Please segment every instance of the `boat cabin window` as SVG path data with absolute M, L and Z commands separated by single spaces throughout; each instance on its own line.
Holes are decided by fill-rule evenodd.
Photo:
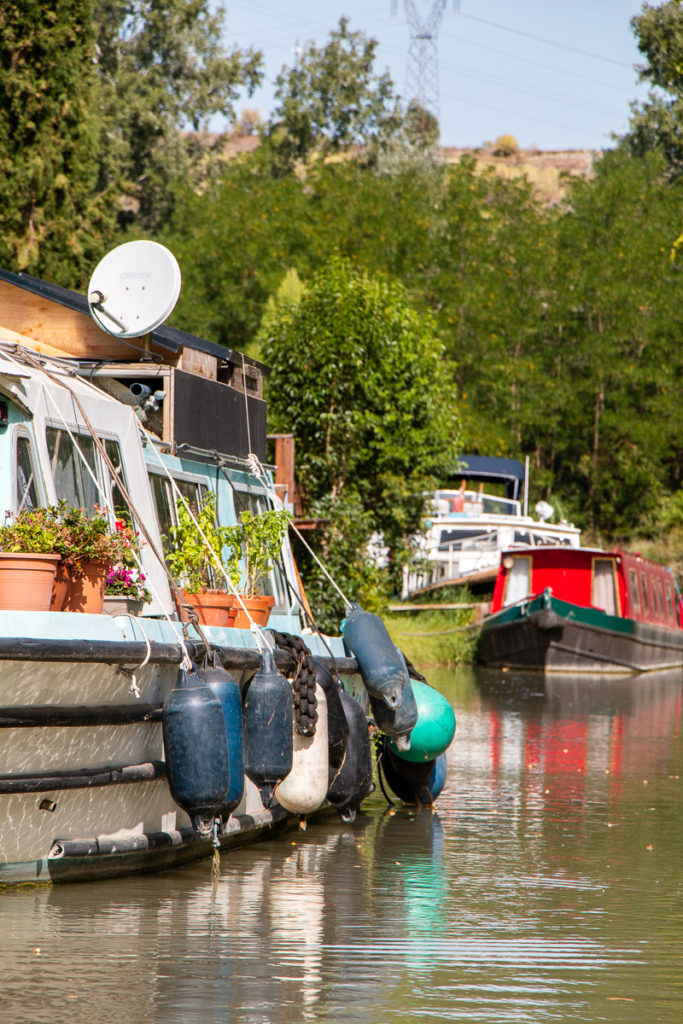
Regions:
M 611 615 L 619 614 L 613 559 L 595 558 L 593 562 L 593 586 L 592 603 L 594 607 L 599 608 Z
M 646 615 L 650 614 L 649 613 L 649 602 L 647 580 L 645 573 L 641 571 L 640 577 L 642 593 L 643 606 L 643 610 Z
M 16 438 L 15 479 L 15 510 L 17 515 L 24 509 L 33 509 L 40 505 L 37 484 L 37 476 L 35 468 L 35 461 L 30 440 L 24 434 L 18 434 Z
M 507 574 L 505 590 L 504 606 L 511 605 L 529 596 L 530 591 L 531 569 L 531 559 L 526 557 L 518 557 L 513 559 L 513 564 Z
M 672 592 L 670 583 L 667 581 L 665 585 L 666 601 L 666 607 L 669 615 L 675 618 L 675 608 L 674 604 L 672 600 Z
M 90 508 L 95 504 L 101 502 L 99 490 L 95 482 L 97 475 L 94 443 L 91 436 L 73 433 L 80 452 L 78 451 L 68 431 L 47 426 L 46 431 L 46 438 L 52 473 L 57 494 L 60 499 L 65 499 L 68 505 L 79 508 Z M 84 466 L 84 459 L 91 472 Z
M 170 527 L 178 523 L 174 492 L 170 481 L 166 475 L 150 472 L 150 479 L 162 537 L 168 541 Z M 206 490 L 205 486 L 197 481 L 193 481 L 174 477 L 174 481 L 180 492 L 187 502 L 192 512 L 196 514 Z
M 128 490 L 127 483 L 124 469 L 120 446 L 117 442 L 110 439 L 104 439 L 105 450 L 116 472 L 116 478 L 111 481 L 112 505 L 116 518 L 124 520 L 129 527 L 134 527 L 132 514 L 120 488 L 118 481 Z
M 639 612 L 640 608 L 640 600 L 638 586 L 637 575 L 634 569 L 629 569 L 630 588 L 631 598 L 634 610 Z
M 242 511 L 248 510 L 255 514 L 262 513 L 271 507 L 265 494 L 251 491 L 234 490 L 235 513 L 238 518 Z M 286 584 L 280 567 L 276 565 L 270 575 L 262 580 L 261 591 L 265 596 L 274 596 L 277 607 L 287 606 L 288 602 Z
M 661 615 L 666 615 L 666 608 L 664 602 L 662 583 L 661 579 L 657 578 L 656 584 L 657 588 L 659 609 Z

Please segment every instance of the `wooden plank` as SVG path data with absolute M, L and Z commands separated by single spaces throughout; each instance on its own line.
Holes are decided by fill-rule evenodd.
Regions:
M 28 338 L 32 347 L 49 346 L 39 350 L 45 353 L 81 359 L 105 360 L 116 359 L 134 360 L 137 354 L 145 352 L 144 339 L 126 339 L 125 343 L 106 333 L 98 327 L 89 315 L 68 308 L 41 296 L 6 282 L 0 281 L 0 321 L 4 327 Z M 154 351 L 163 352 L 165 361 L 169 361 L 169 353 L 153 346 Z
M 182 351 L 178 365 L 178 368 L 189 373 L 193 373 L 211 380 L 217 380 L 218 361 L 217 357 L 197 350 L 187 348 Z
M 53 346 L 42 342 L 38 342 L 33 339 L 2 326 L 0 326 L 0 340 L 20 345 L 40 354 L 58 357 L 65 357 L 64 351 Z

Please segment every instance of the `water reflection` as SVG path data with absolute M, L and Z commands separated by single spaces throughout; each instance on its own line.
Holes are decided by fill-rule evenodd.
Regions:
M 680 876 L 681 678 L 657 675 L 632 680 L 522 679 L 462 676 L 432 679 L 451 696 L 459 725 L 449 756 L 449 781 L 435 811 L 388 808 L 378 794 L 352 826 L 332 817 L 223 857 L 219 882 L 213 886 L 208 863 L 148 878 L 2 894 L 3 1018 L 16 1024 L 64 1019 L 79 1024 L 93 1019 L 170 1024 L 219 1021 L 240 1024 L 290 1024 L 301 1021 L 407 1024 L 430 1019 L 510 1022 L 655 1020 L 662 1024 L 678 1024 L 683 996 L 677 952 L 683 916 Z
M 613 774 L 616 780 L 632 767 L 657 773 L 673 769 L 680 734 L 683 673 L 679 671 L 650 673 L 628 678 L 619 677 L 544 675 L 481 670 L 478 679 L 484 706 L 488 709 L 491 747 L 491 764 L 495 771 L 511 746 L 529 773 L 540 770 L 551 775 L 562 774 L 580 779 L 590 772 Z

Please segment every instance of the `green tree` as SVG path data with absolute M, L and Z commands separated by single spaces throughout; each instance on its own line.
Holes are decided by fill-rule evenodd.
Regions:
M 408 303 L 404 289 L 397 283 L 363 273 L 342 257 L 334 257 L 313 276 L 299 301 L 281 301 L 267 314 L 260 335 L 261 350 L 270 367 L 269 406 L 273 429 L 293 431 L 297 442 L 299 478 L 308 509 L 321 499 L 357 501 L 367 515 L 368 530 L 381 533 L 397 570 L 409 553 L 409 538 L 420 526 L 426 493 L 455 457 L 459 439 L 452 377 L 430 317 L 418 314 Z
M 115 190 L 121 221 L 132 221 L 147 229 L 156 229 L 167 219 L 172 205 L 174 183 L 185 182 L 192 187 L 205 177 L 218 152 L 196 135 L 214 114 L 234 119 L 236 101 L 243 87 L 250 93 L 261 80 L 261 55 L 253 50 L 225 49 L 221 41 L 224 25 L 224 7 L 211 5 L 208 0 L 102 0 L 96 5 L 95 26 L 97 43 L 98 103 L 102 133 L 100 141 L 100 188 Z
M 69 286 L 83 286 L 103 239 L 111 235 L 113 224 L 96 189 L 97 171 L 96 158 L 97 116 L 90 100 L 96 85 L 93 61 L 95 48 L 91 20 L 91 0 L 57 0 L 49 6 L 39 0 L 7 0 L 0 8 L 0 240 L 0 264 L 15 271 L 25 270 Z
M 657 6 L 644 3 L 640 13 L 631 20 L 639 49 L 647 60 L 647 64 L 639 69 L 639 79 L 650 83 L 654 88 L 642 104 L 633 104 L 629 131 L 622 141 L 632 152 L 641 156 L 656 149 L 664 154 L 670 174 L 678 176 L 683 170 L 683 7 L 679 0 L 669 0 Z
M 530 411 L 524 442 L 552 475 L 553 486 L 568 499 L 572 513 L 580 516 L 581 524 L 612 538 L 630 539 L 652 515 L 665 492 L 680 485 L 683 468 L 680 437 L 683 424 L 680 410 L 681 364 L 677 343 L 681 328 L 681 269 L 670 262 L 670 250 L 679 231 L 682 183 L 667 184 L 662 181 L 662 160 L 654 155 L 644 160 L 618 152 L 605 155 L 597 165 L 594 179 L 573 183 L 569 206 L 558 223 L 554 294 L 544 336 L 537 346 L 539 376 L 546 381 L 545 400 L 539 388 L 536 413 Z
M 358 31 L 349 31 L 347 18 L 341 17 L 337 28 L 331 32 L 329 41 L 322 49 L 309 42 L 293 68 L 283 67 L 276 81 L 276 98 L 279 102 L 265 128 L 263 136 L 271 155 L 275 172 L 282 173 L 307 160 L 315 153 L 322 155 L 382 141 L 397 131 L 402 122 L 389 73 L 377 76 L 373 69 L 377 42 Z
M 432 112 L 425 108 L 416 100 L 411 100 L 406 111 L 404 130 L 409 141 L 421 147 L 432 147 L 437 144 L 440 132 L 438 120 Z

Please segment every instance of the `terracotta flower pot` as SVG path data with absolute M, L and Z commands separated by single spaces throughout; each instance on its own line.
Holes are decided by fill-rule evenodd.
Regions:
M 271 610 L 275 602 L 274 597 L 269 595 L 257 595 L 251 598 L 241 595 L 235 598 L 236 616 L 234 624 L 235 628 L 250 628 L 252 619 L 256 624 L 263 626 L 267 625 Z
M 70 578 L 68 572 L 60 561 L 57 566 L 52 592 L 50 607 L 50 611 L 62 611 L 68 593 L 70 582 Z
M 82 612 L 92 614 L 102 614 L 107 574 L 107 566 L 99 562 L 91 562 L 83 564 L 83 576 L 77 579 L 70 578 L 68 592 L 63 607 L 63 611 L 74 612 Z
M 49 611 L 56 568 L 61 556 L 57 554 L 36 554 L 0 552 L 0 609 L 5 610 L 38 611 Z
M 189 593 L 185 590 L 180 591 L 182 597 L 186 604 L 191 605 L 196 611 L 200 625 L 209 625 L 226 627 L 233 626 L 236 612 L 234 605 L 235 600 L 233 595 L 221 590 L 205 589 L 195 594 Z M 181 603 L 177 603 L 177 611 L 181 621 L 188 621 L 188 615 Z

